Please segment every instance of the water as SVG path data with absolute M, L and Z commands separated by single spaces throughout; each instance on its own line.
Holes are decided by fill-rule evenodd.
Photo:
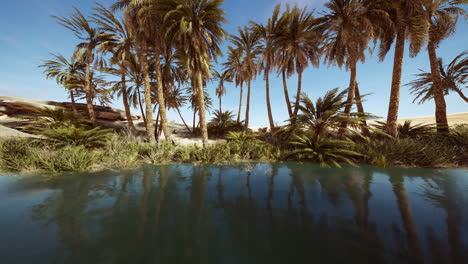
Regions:
M 46 181 L 41 177 L 0 176 L 0 263 L 10 264 L 21 263 L 100 263 L 165 263 L 412 263 L 468 263 L 468 170 L 396 169 L 381 170 L 368 168 L 326 169 L 310 164 L 287 163 L 273 164 L 244 164 L 232 166 L 208 166 L 174 165 L 144 167 L 138 170 L 74 175 L 65 175 L 58 180 Z

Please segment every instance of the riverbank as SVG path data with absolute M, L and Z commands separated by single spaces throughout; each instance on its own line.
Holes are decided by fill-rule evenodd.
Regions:
M 333 159 L 321 160 L 298 153 L 302 149 L 287 145 L 277 145 L 252 137 L 241 139 L 215 142 L 204 148 L 196 144 L 184 145 L 171 142 L 162 142 L 155 144 L 146 143 L 140 137 L 117 135 L 113 135 L 109 139 L 94 147 L 78 145 L 56 145 L 42 139 L 20 138 L 0 139 L 0 170 L 5 172 L 26 173 L 48 172 L 52 173 L 82 171 L 101 171 L 111 169 L 131 168 L 149 164 L 154 165 L 172 163 L 225 164 L 244 161 L 295 161 L 319 163 L 323 166 L 335 167 L 341 165 L 333 163 Z M 450 137 L 437 137 L 389 139 L 382 138 L 368 141 L 364 140 L 339 148 L 329 149 L 325 147 L 315 150 L 325 157 L 334 155 L 339 152 L 351 152 L 357 155 L 344 159 L 357 166 L 366 165 L 383 168 L 390 167 L 460 168 L 468 168 L 468 147 L 466 140 L 468 133 L 460 134 L 460 138 Z

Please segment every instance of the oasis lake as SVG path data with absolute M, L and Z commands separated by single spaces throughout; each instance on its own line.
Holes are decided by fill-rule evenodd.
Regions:
M 0 176 L 0 262 L 8 264 L 23 263 L 100 263 L 290 263 L 468 263 L 468 170 L 423 169 L 323 168 L 313 164 L 291 163 L 241 163 L 232 165 L 198 165 L 180 164 L 145 167 L 117 172 L 66 174 L 51 179 L 38 176 Z

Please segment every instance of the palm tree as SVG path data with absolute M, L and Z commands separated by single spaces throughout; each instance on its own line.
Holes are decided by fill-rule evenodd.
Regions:
M 464 101 L 468 103 L 468 98 L 462 91 L 462 89 L 467 88 L 466 83 L 468 76 L 468 51 L 465 51 L 456 57 L 449 65 L 445 66 L 441 57 L 438 61 L 438 66 L 441 77 L 441 85 L 444 95 L 450 94 L 450 91 L 455 91 Z M 418 101 L 419 105 L 434 98 L 434 94 L 432 73 L 421 71 L 422 72 L 416 75 L 417 79 L 407 84 L 410 88 L 411 93 L 416 96 L 413 102 Z
M 53 16 L 59 24 L 72 31 L 79 40 L 83 41 L 78 44 L 74 56 L 76 57 L 85 64 L 85 83 L 84 87 L 87 106 L 89 116 L 92 123 L 96 125 L 96 118 L 92 102 L 92 93 L 90 79 L 91 65 L 94 60 L 94 52 L 97 47 L 104 42 L 105 42 L 112 38 L 109 34 L 102 32 L 91 25 L 91 24 L 78 9 L 74 7 L 75 13 L 71 14 L 70 18 Z
M 364 53 L 368 50 L 370 41 L 374 36 L 374 25 L 367 15 L 368 10 L 360 1 L 354 0 L 332 0 L 326 4 L 327 10 L 324 15 L 325 39 L 324 47 L 325 59 L 329 64 L 335 64 L 340 67 L 345 66 L 350 72 L 350 81 L 347 98 L 347 104 L 344 113 L 348 114 L 351 112 L 353 100 L 356 94 L 357 83 L 356 78 L 357 72 L 356 68 L 359 61 L 364 62 L 366 57 Z M 347 122 L 343 122 L 342 129 L 347 126 Z M 386 15 L 382 11 L 382 15 Z
M 442 41 L 454 33 L 456 29 L 456 24 L 459 16 L 467 16 L 466 11 L 460 6 L 467 3 L 468 1 L 464 0 L 423 0 L 423 6 L 424 16 L 429 24 L 429 40 L 427 46 L 430 61 L 433 84 L 433 96 L 436 108 L 435 115 L 436 116 L 437 130 L 440 133 L 448 133 L 448 125 L 446 109 L 446 105 L 442 80 L 439 69 L 439 65 L 436 50 Z
M 229 82 L 230 80 L 229 76 L 229 72 L 226 70 L 221 73 L 217 71 L 214 71 L 213 74 L 215 80 L 218 81 L 218 85 L 216 88 L 215 92 L 219 99 L 219 112 L 222 112 L 222 97 L 227 94 L 227 90 L 224 84 L 226 83 L 224 82 Z
M 222 28 L 220 24 L 226 21 L 224 17 L 225 12 L 221 7 L 223 0 L 174 0 L 174 8 L 166 14 L 165 21 L 168 26 L 166 35 L 171 39 L 175 40 L 178 48 L 184 53 L 186 68 L 188 70 L 194 92 L 198 98 L 198 103 L 203 145 L 205 146 L 208 142 L 208 134 L 206 120 L 204 92 L 203 85 L 203 81 L 210 78 L 211 72 L 211 63 L 221 52 L 219 45 L 225 36 L 225 32 Z
M 125 9 L 124 13 L 126 21 L 129 27 L 131 35 L 135 38 L 135 45 L 139 56 L 139 60 L 142 65 L 144 80 L 144 88 L 146 111 L 146 117 L 147 121 L 146 125 L 147 135 L 151 143 L 156 141 L 153 124 L 152 125 L 153 115 L 153 111 L 151 97 L 151 88 L 150 65 L 148 61 L 150 50 L 153 55 L 157 89 L 157 98 L 160 108 L 161 126 L 167 141 L 171 139 L 167 124 L 167 118 L 161 70 L 161 56 L 164 43 L 164 35 L 165 31 L 164 18 L 166 10 L 160 6 L 159 1 L 145 0 L 119 0 L 113 5 L 113 9 Z
M 76 113 L 77 111 L 75 101 L 75 94 L 77 91 L 71 85 L 72 81 L 77 78 L 77 74 L 83 70 L 84 65 L 80 62 L 73 56 L 70 60 L 66 59 L 63 55 L 59 54 L 51 54 L 54 59 L 48 60 L 43 60 L 43 64 L 38 67 L 45 68 L 44 73 L 47 79 L 55 78 L 57 84 L 64 86 L 69 92 L 73 111 Z
M 282 33 L 277 38 L 277 49 L 281 51 L 277 64 L 279 69 L 287 74 L 289 78 L 293 73 L 298 73 L 298 85 L 296 99 L 292 119 L 293 123 L 295 121 L 294 117 L 299 111 L 298 107 L 302 90 L 302 75 L 304 70 L 308 67 L 309 63 L 316 67 L 320 65 L 321 51 L 320 44 L 322 37 L 318 26 L 322 20 L 314 17 L 312 12 L 308 12 L 306 8 L 301 9 L 296 6 L 290 10 L 288 9 L 283 15 L 287 20 L 285 26 L 281 28 Z
M 244 73 L 243 68 L 243 54 L 240 49 L 236 49 L 232 47 L 228 47 L 228 55 L 227 62 L 223 63 L 224 69 L 228 74 L 230 81 L 235 83 L 236 87 L 240 87 L 239 107 L 237 117 L 237 122 L 240 122 L 241 114 L 242 110 L 243 92 L 244 76 L 243 78 Z
M 94 20 L 98 25 L 100 30 L 108 33 L 112 36 L 110 40 L 105 42 L 101 45 L 102 52 L 110 52 L 111 54 L 110 62 L 120 67 L 117 73 L 121 78 L 119 85 L 119 90 L 121 94 L 129 128 L 132 133 L 136 132 L 135 126 L 134 126 L 128 99 L 128 92 L 126 82 L 127 71 L 125 65 L 128 59 L 132 56 L 131 51 L 134 47 L 134 40 L 131 36 L 128 27 L 125 23 L 115 16 L 113 12 L 98 4 L 98 7 L 93 9 L 97 12 L 94 16 Z
M 238 32 L 239 36 L 231 35 L 230 40 L 236 48 L 243 53 L 242 70 L 242 78 L 247 84 L 248 91 L 247 92 L 246 112 L 245 117 L 245 130 L 247 130 L 249 126 L 250 108 L 251 86 L 251 81 L 254 80 L 258 72 L 260 63 L 259 61 L 259 57 L 262 47 L 260 42 L 260 38 L 258 34 L 250 30 L 246 27 L 242 28 L 238 28 Z
M 410 50 L 410 55 L 416 57 L 423 45 L 427 35 L 428 24 L 422 13 L 422 9 L 421 0 L 383 0 L 373 1 L 369 0 L 366 5 L 370 8 L 380 9 L 387 12 L 392 23 L 381 23 L 382 29 L 379 34 L 380 44 L 379 59 L 383 60 L 390 49 L 396 38 L 395 47 L 391 91 L 387 119 L 387 132 L 393 136 L 397 136 L 397 123 L 399 107 L 401 82 L 403 61 L 405 50 L 405 41 L 409 38 Z
M 275 43 L 282 27 L 284 23 L 282 23 L 284 20 L 280 15 L 281 4 L 280 6 L 279 4 L 275 6 L 272 16 L 270 17 L 265 25 L 261 24 L 251 21 L 250 23 L 252 27 L 254 32 L 259 35 L 263 42 L 262 57 L 263 62 L 262 64 L 264 72 L 264 76 L 266 84 L 266 101 L 269 121 L 271 130 L 274 130 L 274 124 L 272 112 L 271 108 L 270 95 L 270 87 L 269 76 L 274 67 L 277 53 L 275 49 Z

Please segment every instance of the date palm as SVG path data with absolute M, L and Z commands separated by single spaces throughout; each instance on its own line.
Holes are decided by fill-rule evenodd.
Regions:
M 344 67 L 350 71 L 350 82 L 347 97 L 347 103 L 343 114 L 350 114 L 352 109 L 353 101 L 356 94 L 357 84 L 356 78 L 357 72 L 357 62 L 364 62 L 366 58 L 365 54 L 369 47 L 369 43 L 374 37 L 374 25 L 368 15 L 368 9 L 360 1 L 354 0 L 332 0 L 326 4 L 327 10 L 324 15 L 325 38 L 324 47 L 325 60 L 330 64 L 335 64 L 340 67 Z M 342 128 L 348 126 L 345 120 L 342 124 Z M 385 16 L 387 14 L 382 11 L 381 15 Z
M 320 46 L 322 37 L 318 26 L 321 24 L 322 19 L 315 18 L 312 12 L 307 11 L 307 9 L 296 6 L 285 11 L 283 19 L 287 19 L 285 26 L 281 28 L 282 33 L 277 36 L 277 49 L 281 52 L 277 62 L 277 67 L 286 73 L 289 78 L 293 73 L 298 73 L 298 82 L 296 98 L 292 119 L 294 123 L 294 116 L 298 114 L 299 108 L 300 96 L 302 92 L 302 75 L 305 69 L 311 64 L 316 67 L 319 67 L 322 52 Z
M 218 97 L 219 101 L 219 112 L 222 112 L 222 97 L 227 94 L 227 90 L 225 86 L 225 82 L 229 82 L 229 73 L 230 72 L 226 71 L 221 72 L 215 71 L 213 73 L 214 80 L 218 82 L 215 92 Z
M 239 105 L 237 117 L 237 122 L 240 122 L 242 109 L 243 95 L 243 89 L 244 79 L 243 75 L 244 73 L 242 65 L 243 61 L 243 54 L 241 50 L 232 47 L 228 47 L 228 54 L 227 61 L 223 65 L 224 69 L 228 74 L 230 82 L 234 82 L 236 87 L 240 87 Z
M 225 12 L 221 7 L 223 0 L 173 0 L 174 4 L 173 9 L 166 14 L 165 21 L 168 26 L 166 36 L 170 39 L 174 40 L 178 49 L 184 53 L 185 60 L 185 64 L 189 74 L 194 92 L 198 99 L 198 103 L 203 145 L 206 146 L 208 142 L 208 134 L 206 121 L 205 104 L 203 84 L 204 80 L 209 79 L 211 74 L 211 64 L 221 52 L 219 45 L 225 36 L 225 32 L 220 25 L 226 21 L 225 17 Z
M 257 33 L 252 31 L 246 27 L 238 29 L 238 36 L 232 35 L 230 36 L 230 40 L 237 49 L 243 53 L 242 70 L 243 74 L 242 75 L 243 80 L 247 83 L 247 100 L 246 104 L 245 125 L 245 130 L 247 130 L 249 126 L 250 110 L 251 86 L 251 81 L 254 80 L 259 70 L 260 63 L 259 58 L 261 51 L 262 47 L 260 41 L 260 37 Z
M 90 80 L 91 66 L 94 60 L 95 50 L 98 46 L 104 42 L 108 41 L 111 37 L 109 34 L 105 33 L 94 27 L 90 22 L 78 9 L 74 7 L 75 12 L 68 17 L 70 18 L 64 17 L 53 16 L 59 24 L 72 31 L 81 42 L 77 45 L 77 49 L 74 56 L 78 58 L 80 62 L 84 63 L 85 67 L 85 86 L 84 84 L 85 95 L 88 113 L 91 121 L 94 125 L 96 122 L 96 118 L 92 102 L 92 93 Z
M 466 51 L 456 57 L 449 65 L 445 66 L 441 57 L 438 61 L 438 66 L 441 77 L 441 85 L 444 95 L 448 94 L 452 91 L 456 92 L 464 101 L 468 103 L 468 97 L 464 95 L 462 89 L 467 89 L 468 69 L 468 52 Z M 416 75 L 417 79 L 407 84 L 410 88 L 411 93 L 416 96 L 413 102 L 417 102 L 421 104 L 434 98 L 433 78 L 431 72 L 425 72 L 421 70 L 422 72 Z
M 113 12 L 99 4 L 94 10 L 97 12 L 94 16 L 95 21 L 101 31 L 109 33 L 111 37 L 109 40 L 101 44 L 101 52 L 111 54 L 110 62 L 119 68 L 116 74 L 120 76 L 121 80 L 119 84 L 120 95 L 121 94 L 126 115 L 129 128 L 132 133 L 136 132 L 135 125 L 134 127 L 128 96 L 128 92 L 126 82 L 127 71 L 125 65 L 126 61 L 132 56 L 131 51 L 134 47 L 134 40 L 131 36 L 127 25 L 121 19 L 117 18 Z
M 429 25 L 429 38 L 427 46 L 430 61 L 433 85 L 433 95 L 436 108 L 435 115 L 436 116 L 437 130 L 440 133 L 448 133 L 448 125 L 444 92 L 441 75 L 439 69 L 438 59 L 436 49 L 440 45 L 441 41 L 447 38 L 455 32 L 456 28 L 456 24 L 459 16 L 467 16 L 466 11 L 460 6 L 468 3 L 468 0 L 423 0 L 423 13 Z
M 397 125 L 400 97 L 402 69 L 405 50 L 405 42 L 409 39 L 409 45 L 410 55 L 413 57 L 417 55 L 424 44 L 427 36 L 428 23 L 422 12 L 422 0 L 382 0 L 372 1 L 370 0 L 365 3 L 375 9 L 380 9 L 387 12 L 392 23 L 391 24 L 381 23 L 382 29 L 379 34 L 380 46 L 379 54 L 380 60 L 384 60 L 395 41 L 394 63 L 393 67 L 391 91 L 387 119 L 387 132 L 393 136 L 397 136 Z
M 264 77 L 266 84 L 266 100 L 270 129 L 274 130 L 275 127 L 272 112 L 270 98 L 270 81 L 269 76 L 274 67 L 276 59 L 278 53 L 275 49 L 275 45 L 277 37 L 280 33 L 284 23 L 285 19 L 280 14 L 281 5 L 276 5 L 273 12 L 272 16 L 268 20 L 266 24 L 261 24 L 251 21 L 250 23 L 254 32 L 259 35 L 263 44 L 263 49 L 261 50 L 262 60 L 263 60 L 262 67 L 264 71 Z
M 47 79 L 55 78 L 56 83 L 62 86 L 67 89 L 70 95 L 71 103 L 73 112 L 77 112 L 75 101 L 75 97 L 77 92 L 74 85 L 72 85 L 72 81 L 76 78 L 79 72 L 83 71 L 84 65 L 75 58 L 74 56 L 69 60 L 60 54 L 50 54 L 53 58 L 49 60 L 43 60 L 43 64 L 38 67 L 45 68 L 44 73 Z
M 146 128 L 148 139 L 152 142 L 156 141 L 155 130 L 152 123 L 153 117 L 153 111 L 151 97 L 151 81 L 150 64 L 148 60 L 151 54 L 154 61 L 154 65 L 156 84 L 157 98 L 160 109 L 161 124 L 166 140 L 170 140 L 171 137 L 168 129 L 166 108 L 165 104 L 161 68 L 161 55 L 163 50 L 165 29 L 164 20 L 165 12 L 167 11 L 161 3 L 163 1 L 153 0 L 119 0 L 113 5 L 113 9 L 124 9 L 125 20 L 130 30 L 130 34 L 134 37 L 136 49 L 139 56 L 139 60 L 142 65 L 142 70 L 144 78 L 144 88 L 146 115 Z

